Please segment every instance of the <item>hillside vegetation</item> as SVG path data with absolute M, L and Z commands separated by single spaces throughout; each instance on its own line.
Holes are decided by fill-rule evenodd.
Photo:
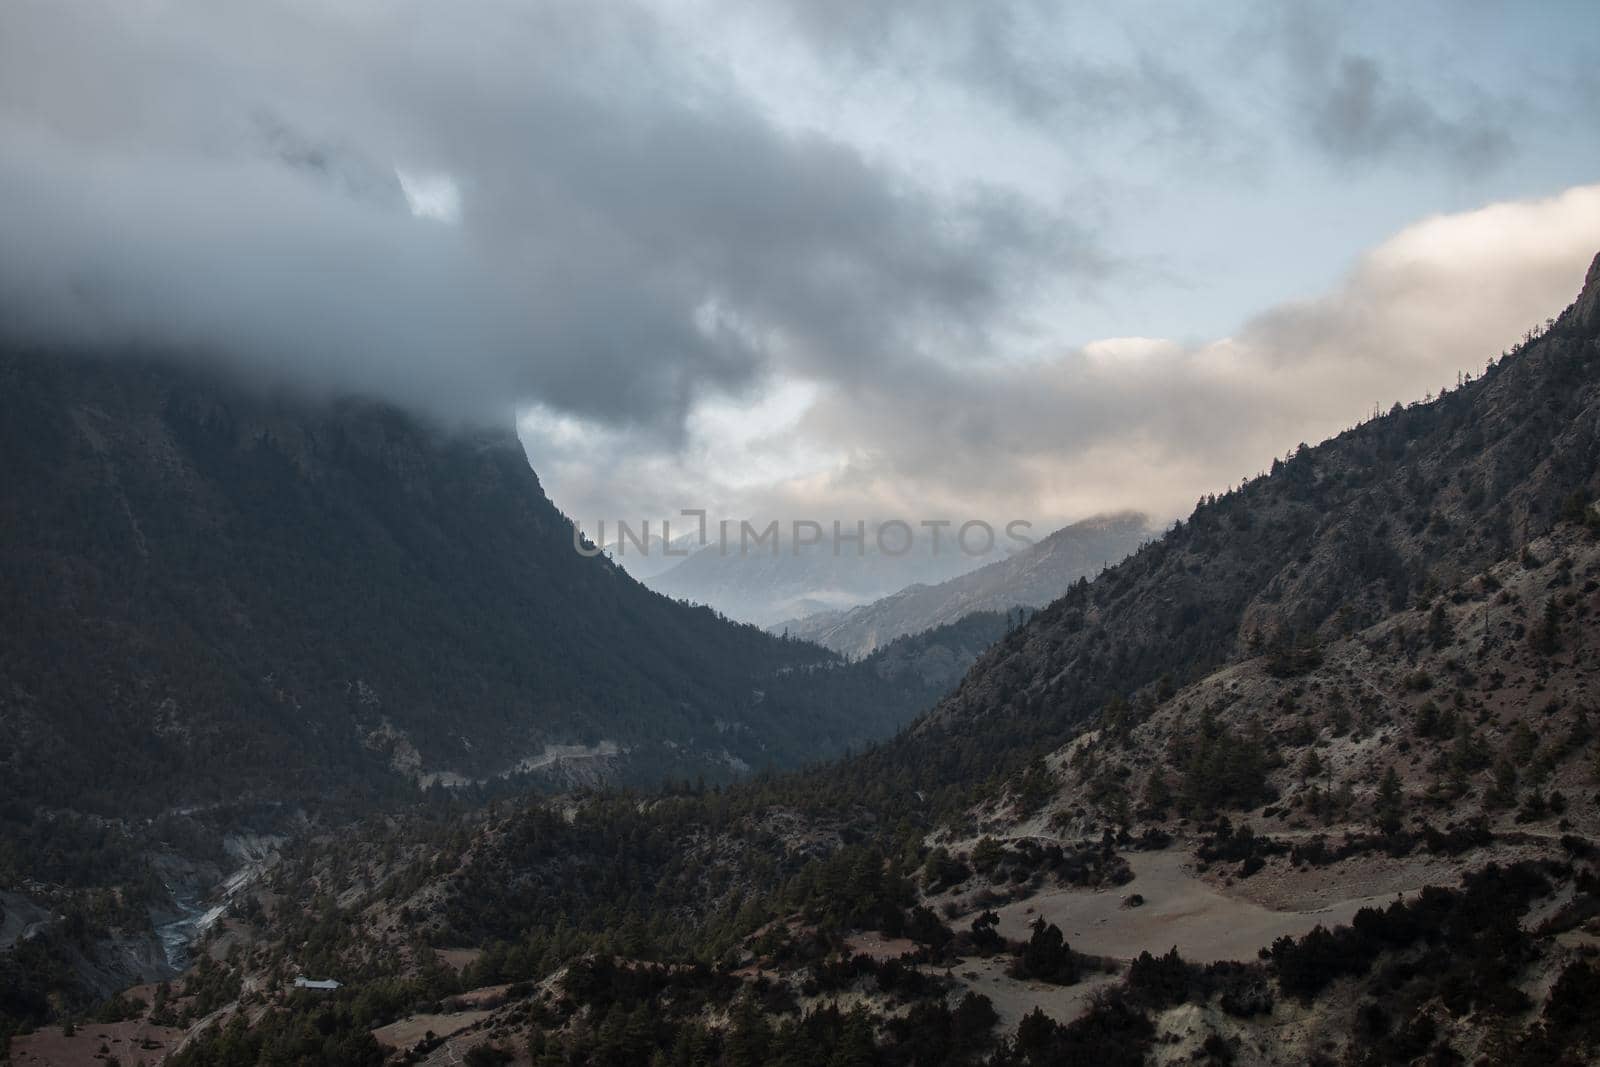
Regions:
M 1010 629 L 936 708 L 890 741 L 835 764 L 718 787 L 685 782 L 650 794 L 587 790 L 444 817 L 419 813 L 317 838 L 291 851 L 263 886 L 241 894 L 209 951 L 228 963 L 193 975 L 180 994 L 189 1030 L 177 1064 L 257 1063 L 309 1058 L 351 1063 L 721 1064 L 1386 1063 L 1587 1063 L 1600 1051 L 1590 1005 L 1600 986 L 1600 831 L 1593 675 L 1600 635 L 1600 257 L 1576 305 L 1518 349 L 1441 397 L 1398 409 L 1274 464 L 1270 474 L 1202 504 L 1169 534 Z M 292 974 L 334 975 L 347 985 L 321 999 L 291 986 Z

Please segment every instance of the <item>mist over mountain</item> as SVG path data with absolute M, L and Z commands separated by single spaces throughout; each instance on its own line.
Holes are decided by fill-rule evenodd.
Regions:
M 827 609 L 850 608 L 915 584 L 936 583 L 978 568 L 1010 552 L 1026 550 L 1027 544 L 990 525 L 970 530 L 966 549 L 957 543 L 955 528 L 944 529 L 937 544 L 932 534 L 903 521 L 886 529 L 880 542 L 877 524 L 842 523 L 842 534 L 836 541 L 831 523 L 824 526 L 817 543 L 805 543 L 814 534 L 809 529 L 799 545 L 780 522 L 776 536 L 758 544 L 765 524 L 751 524 L 752 534 L 744 536 L 739 523 L 730 522 L 726 541 L 714 527 L 706 545 L 671 567 L 643 580 L 650 588 L 671 597 L 712 606 L 732 618 L 781 632 L 781 622 Z M 985 610 L 1003 610 L 1011 604 L 996 604 Z M 1016 528 L 1017 536 L 1030 536 L 1025 528 Z
M 1068 526 L 1007 557 L 941 583 L 913 585 L 871 603 L 840 611 L 821 612 L 771 626 L 773 631 L 816 642 L 848 656 L 862 656 L 897 637 L 939 626 L 976 611 L 1006 611 L 1019 607 L 1042 607 L 1066 592 L 1075 582 L 1093 575 L 1130 554 L 1152 534 L 1148 517 L 1135 512 L 1091 518 Z
M 697 533 L 675 535 L 669 542 L 659 534 L 652 532 L 647 535 L 639 533 L 636 540 L 615 540 L 601 547 L 615 563 L 638 581 L 644 582 L 676 566 L 690 555 L 699 545 Z
M 471 784 L 524 773 L 551 781 L 657 780 L 665 774 L 725 776 L 740 768 L 800 762 L 889 734 L 934 694 L 916 685 L 901 690 L 815 646 L 782 640 L 648 591 L 608 560 L 578 553 L 571 523 L 548 502 L 512 433 L 448 431 L 382 405 L 271 394 L 147 357 L 103 358 L 11 348 L 0 354 L 8 476 L 1 501 L 0 588 L 10 629 L 4 644 L 5 796 L 99 812 L 151 811 L 221 799 L 325 800 L 367 790 L 394 795 L 432 783 Z M 873 712 L 839 702 L 853 685 Z
M 577 538 L 572 523 L 546 499 L 514 433 L 449 429 L 373 401 L 311 398 L 192 369 L 148 353 L 99 354 L 0 348 L 0 438 L 9 468 L 0 497 L 0 597 L 6 628 L 0 662 L 0 972 L 22 1000 L 0 999 L 0 1039 L 42 1011 L 46 993 L 64 1005 L 91 1005 L 132 984 L 175 976 L 213 887 L 268 863 L 287 834 L 381 810 L 472 804 L 529 791 L 657 784 L 666 779 L 723 782 L 769 768 L 799 765 L 883 739 L 943 695 L 1008 624 L 1004 615 L 976 615 L 853 664 L 814 644 L 783 639 L 652 592 Z M 114 914 L 95 902 L 116 893 Z

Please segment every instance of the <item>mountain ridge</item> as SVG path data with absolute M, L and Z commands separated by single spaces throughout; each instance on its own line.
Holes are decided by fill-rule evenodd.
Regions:
M 1582 1063 L 1600 1044 L 1588 1005 L 1600 983 L 1592 946 L 1600 931 L 1600 810 L 1592 803 L 1600 602 L 1600 256 L 1581 296 L 1557 321 L 1439 398 L 1404 406 L 1273 462 L 1270 473 L 1200 504 L 1169 532 L 1004 632 L 947 698 L 888 741 L 835 763 L 712 789 L 680 781 L 654 794 L 592 790 L 464 813 L 420 813 L 302 842 L 268 880 L 272 910 L 244 905 L 212 946 L 255 944 L 218 967 L 236 985 L 228 1028 L 193 1029 L 178 1065 L 214 1062 L 230 1049 L 336 1048 L 358 1063 L 387 1057 L 637 1063 L 654 1054 L 753 1063 L 875 1062 L 1032 1067 L 1051 1062 Z M 312 970 L 350 983 L 327 1001 L 305 999 L 287 980 Z M 190 1003 L 218 981 L 207 974 L 184 989 Z
M 9 683 L 0 704 L 11 738 L 0 753 L 12 794 L 115 813 L 148 802 L 161 809 L 225 796 L 335 794 L 402 795 L 418 782 L 491 779 L 521 764 L 591 780 L 596 768 L 638 783 L 669 774 L 727 774 L 727 767 L 806 762 L 888 733 L 932 694 L 842 666 L 826 649 L 777 638 L 650 592 L 608 560 L 578 554 L 571 524 L 547 499 L 514 433 L 435 427 L 378 404 L 270 394 L 155 358 L 9 350 L 0 355 L 5 447 L 12 467 L 0 505 L 0 597 L 12 622 L 0 664 Z M 605 765 L 544 758 L 606 744 Z M 87 760 L 83 782 L 41 771 Z M 847 709 L 853 691 L 872 711 Z
M 773 631 L 816 642 L 850 657 L 870 653 L 885 641 L 948 623 L 970 612 L 1042 607 L 1066 592 L 1073 583 L 1126 556 L 1151 535 L 1148 516 L 1133 510 L 1092 517 L 1059 529 L 1026 549 L 935 585 L 916 584 L 872 602 L 842 611 L 819 613 L 769 627 Z
M 1005 546 L 992 542 L 984 553 L 973 555 L 947 544 L 938 549 L 932 537 L 913 531 L 907 551 L 895 552 L 896 540 L 880 548 L 871 525 L 862 522 L 863 541 L 853 542 L 856 526 L 842 523 L 843 535 L 837 543 L 825 532 L 815 544 L 795 544 L 793 531 L 778 523 L 776 538 L 762 545 L 755 541 L 765 530 L 757 523 L 750 535 L 730 520 L 724 543 L 719 532 L 677 564 L 646 579 L 647 586 L 672 598 L 711 605 L 731 617 L 781 633 L 783 620 L 843 605 L 850 606 L 869 602 L 918 581 L 939 581 L 974 570 L 987 558 L 1002 556 Z
M 1409 603 L 1424 589 L 1499 561 L 1551 525 L 1574 492 L 1593 499 L 1600 487 L 1600 420 L 1580 413 L 1600 410 L 1600 391 L 1593 379 L 1599 255 L 1579 296 L 1551 325 L 1438 399 L 1403 406 L 1273 463 L 1271 472 L 1218 497 L 1207 495 L 1186 522 L 1037 613 L 983 656 L 952 695 L 876 756 L 937 790 L 1020 772 L 1021 753 L 1051 750 L 1112 702 L 1155 691 L 1166 674 L 1179 686 L 1237 658 L 1345 631 Z

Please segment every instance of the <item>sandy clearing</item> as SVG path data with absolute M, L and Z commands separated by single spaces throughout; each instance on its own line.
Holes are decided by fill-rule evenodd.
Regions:
M 486 1008 L 493 1007 L 504 1000 L 506 992 L 511 988 L 510 982 L 501 984 L 479 987 L 448 998 L 449 1006 L 465 1008 Z
M 1037 1007 L 1056 1022 L 1067 1023 L 1081 1015 L 1096 992 L 1120 980 L 1122 975 L 1099 972 L 1089 974 L 1072 986 L 1060 986 L 1011 978 L 1005 972 L 1013 959 L 1008 955 L 999 955 L 989 958 L 964 958 L 952 969 L 953 977 L 969 990 L 987 997 L 1000 1017 L 996 1032 L 1004 1033 L 1014 1031 L 1021 1019 Z M 962 994 L 958 993 L 950 999 L 953 1005 Z
M 1423 854 L 1397 858 L 1370 852 L 1326 867 L 1292 867 L 1284 856 L 1271 857 L 1261 872 L 1223 888 L 1221 884 L 1238 864 L 1216 864 L 1204 879 L 1226 895 L 1250 901 L 1272 912 L 1314 912 L 1360 897 L 1377 899 L 1386 903 L 1397 894 L 1413 893 L 1423 885 L 1455 885 L 1460 881 L 1461 862 Z M 1329 845 L 1337 845 L 1340 839 L 1330 836 Z
M 32 1034 L 12 1038 L 11 1063 L 35 1067 L 104 1067 L 105 1060 L 98 1054 L 102 1046 L 128 1066 L 142 1059 L 150 1063 L 158 1062 L 174 1048 L 185 1032 L 176 1029 L 154 1026 L 143 1020 L 132 1020 L 116 1023 L 85 1023 L 79 1026 L 75 1035 L 66 1037 L 59 1026 L 46 1027 Z
M 876 961 L 895 959 L 918 950 L 919 946 L 908 938 L 890 938 L 877 931 L 855 933 L 846 939 L 845 944 L 851 953 L 864 955 Z
M 1326 904 L 1303 910 L 1275 910 L 1224 891 L 1202 880 L 1194 873 L 1192 857 L 1182 849 L 1127 855 L 1136 877 L 1131 884 L 1106 890 L 1052 889 L 998 909 L 1000 934 L 1010 939 L 1026 939 L 1031 923 L 1040 916 L 1060 927 L 1074 950 L 1127 960 L 1146 950 L 1159 954 L 1176 945 L 1184 958 L 1197 962 L 1256 959 L 1258 950 L 1284 934 L 1299 936 L 1319 924 L 1328 926 L 1349 922 L 1360 907 L 1386 905 L 1396 896 L 1393 891 L 1370 895 L 1339 895 L 1331 871 Z M 1146 902 L 1138 908 L 1124 908 L 1121 900 L 1131 892 L 1141 894 Z M 1405 887 L 1406 893 L 1417 890 L 1422 881 Z
M 445 1037 L 459 1033 L 488 1018 L 493 1013 L 484 1009 L 443 1014 L 414 1015 L 372 1031 L 374 1038 L 382 1045 L 398 1049 L 408 1049 L 425 1038 L 430 1031 L 437 1037 Z

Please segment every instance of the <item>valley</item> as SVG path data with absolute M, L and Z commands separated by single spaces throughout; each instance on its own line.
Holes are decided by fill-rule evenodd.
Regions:
M 839 761 L 725 783 L 681 780 L 654 789 L 583 783 L 558 794 L 465 798 L 308 826 L 229 901 L 158 1008 L 124 999 L 95 1041 L 162 1041 L 145 1049 L 176 1065 L 245 1062 L 273 1056 L 350 1063 L 1053 1063 L 1581 1062 L 1600 1037 L 1583 1007 L 1600 986 L 1600 765 L 1595 758 L 1600 660 L 1600 467 L 1600 256 L 1578 301 L 1556 322 L 1458 391 L 1381 416 L 1274 465 L 1272 473 L 1199 506 L 1186 522 L 1022 622 L 1006 618 L 959 682 L 945 669 L 925 677 L 954 691 L 895 736 Z M 72 1062 L 60 1025 L 13 1037 L 15 1062 Z M 913 672 L 946 660 L 904 654 L 861 661 Z
M 976 614 L 853 663 L 817 646 L 772 636 L 647 591 L 608 561 L 575 553 L 570 523 L 548 502 L 514 437 L 444 429 L 382 405 L 263 393 L 166 359 L 40 351 L 17 345 L 0 350 L 4 447 L 13 464 L 0 500 L 0 586 L 9 627 L 0 655 L 0 882 L 29 933 L 7 935 L 0 968 L 19 967 L 0 1006 L 0 1033 L 61 1013 L 89 1011 L 122 986 L 174 978 L 192 941 L 286 843 L 380 812 L 473 810 L 494 798 L 608 785 L 657 786 L 664 780 L 726 782 L 878 742 L 935 702 L 1008 624 L 1004 616 Z
M 1600 1062 L 1600 262 L 1599 19 L 1581 3 L 892 3 L 438 0 L 6 0 L 0 28 L 0 1067 L 1586 1067 Z

